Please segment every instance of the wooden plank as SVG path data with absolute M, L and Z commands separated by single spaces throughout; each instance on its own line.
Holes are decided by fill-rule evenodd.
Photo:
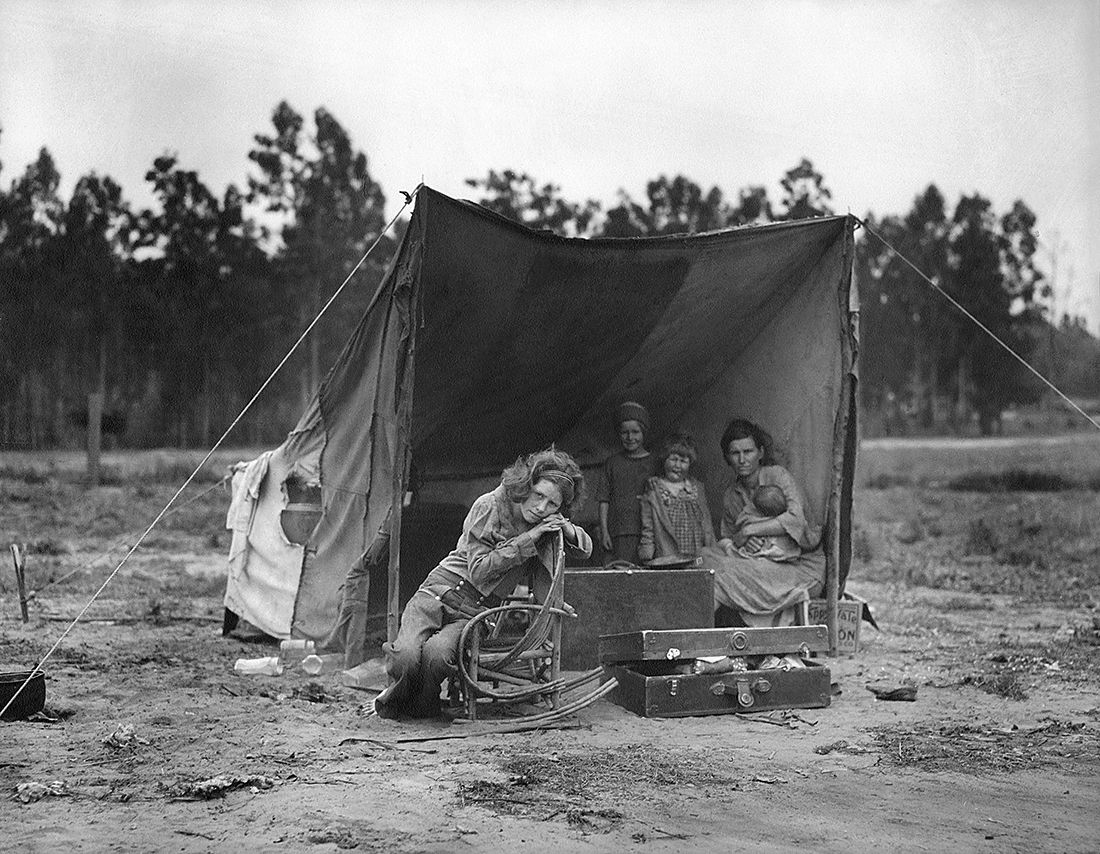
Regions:
M 411 425 L 417 324 L 419 287 L 410 295 L 408 318 L 408 341 L 402 381 L 400 385 L 396 435 L 397 441 L 394 448 L 390 540 L 391 546 L 389 555 L 387 597 L 387 639 L 392 643 L 396 638 L 399 630 L 400 616 L 400 552 L 402 517 L 405 493 L 411 460 Z
M 750 655 L 795 653 L 804 648 L 809 652 L 823 652 L 829 649 L 828 629 L 825 625 L 769 628 L 743 628 L 652 630 L 601 636 L 599 646 L 601 663 L 663 659 L 671 661 L 718 655 Z
M 26 624 L 29 620 L 28 603 L 25 580 L 25 569 L 24 554 L 22 549 L 19 545 L 12 543 L 10 547 L 14 565 L 17 586 L 20 605 L 22 622 Z
M 834 479 L 827 506 L 825 599 L 827 604 L 826 622 L 829 628 L 830 654 L 836 655 L 838 647 L 838 620 L 837 605 L 841 591 L 839 581 L 842 557 L 850 564 L 850 542 L 846 542 L 842 550 L 841 540 L 845 533 L 850 537 L 851 491 L 855 459 L 858 410 L 854 404 L 856 388 L 855 366 L 857 355 L 855 344 L 858 339 L 858 307 L 853 302 L 853 268 L 855 249 L 855 218 L 849 215 L 845 234 L 842 273 L 838 288 L 839 312 L 849 320 L 842 335 L 842 379 L 840 399 L 834 426 L 833 447 L 833 461 Z M 849 522 L 845 526 L 845 514 Z
M 839 495 L 835 494 L 830 499 L 829 523 L 832 535 L 829 542 L 829 570 L 826 577 L 826 617 L 828 628 L 830 655 L 836 655 L 838 650 L 838 639 L 837 606 L 839 597 L 840 521 L 840 504 Z

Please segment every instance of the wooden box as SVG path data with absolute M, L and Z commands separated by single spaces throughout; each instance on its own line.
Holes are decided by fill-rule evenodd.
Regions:
M 828 707 L 830 700 L 831 669 L 810 658 L 811 654 L 828 650 L 828 631 L 824 625 L 799 627 L 645 631 L 605 636 L 600 639 L 600 658 L 607 676 L 614 676 L 619 682 L 609 699 L 643 717 L 676 717 L 762 711 L 777 709 Z M 720 655 L 745 657 L 754 667 L 767 655 L 794 656 L 804 666 L 788 669 L 757 669 L 717 674 L 693 674 L 692 668 L 695 658 Z
M 649 570 L 609 570 L 593 568 L 567 568 L 564 585 L 565 600 L 579 612 L 577 618 L 563 620 L 562 637 L 562 668 L 568 670 L 586 670 L 599 666 L 598 643 L 601 635 L 638 631 L 642 629 L 703 628 L 713 627 L 714 610 L 713 571 L 703 569 Z
M 851 593 L 846 593 L 837 603 L 838 654 L 854 655 L 860 650 L 860 629 L 865 601 Z M 809 625 L 827 622 L 827 599 L 810 599 L 807 605 L 807 615 L 805 622 Z

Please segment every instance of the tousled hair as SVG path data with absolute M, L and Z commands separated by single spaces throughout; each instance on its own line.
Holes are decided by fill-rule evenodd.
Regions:
M 690 434 L 682 432 L 678 432 L 669 435 L 663 442 L 660 450 L 659 459 L 662 464 L 672 453 L 689 459 L 693 464 L 697 457 L 697 452 L 695 444 Z
M 728 448 L 732 441 L 748 438 L 752 439 L 758 448 L 762 450 L 761 465 L 774 465 L 775 461 L 773 440 L 770 434 L 754 422 L 740 418 L 734 418 L 727 426 L 721 438 L 720 443 L 722 457 L 729 463 Z
M 508 499 L 518 504 L 526 499 L 539 480 L 545 479 L 555 484 L 562 493 L 562 514 L 567 513 L 571 506 L 582 502 L 585 494 L 584 476 L 579 466 L 568 453 L 552 447 L 517 459 L 515 463 L 503 471 L 501 481 Z

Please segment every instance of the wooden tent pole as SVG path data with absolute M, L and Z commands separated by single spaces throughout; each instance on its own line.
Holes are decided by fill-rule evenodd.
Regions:
M 840 534 L 841 528 L 839 516 L 840 505 L 839 496 L 833 495 L 830 499 L 829 523 L 830 531 L 830 550 L 826 580 L 826 608 L 829 643 L 829 654 L 835 656 L 838 649 L 838 622 L 837 618 L 839 594 L 840 548 Z
M 390 537 L 387 600 L 387 637 L 390 642 L 395 641 L 399 629 L 400 613 L 400 558 L 402 515 L 411 454 L 410 441 L 411 407 L 412 401 L 415 358 L 417 303 L 418 289 L 409 298 L 409 340 L 401 385 L 398 412 L 392 487 L 393 491 L 390 524 Z
M 404 485 L 399 482 L 399 478 L 395 473 L 393 502 L 390 517 L 390 543 L 388 567 L 387 606 L 387 638 L 391 643 L 396 639 L 399 627 L 400 555 L 400 544 Z
M 389 551 L 387 602 L 387 637 L 390 642 L 396 640 L 400 624 L 400 561 L 402 513 L 411 460 L 411 426 L 417 332 L 421 320 L 420 293 L 420 266 L 423 258 L 414 249 L 405 262 L 410 270 L 415 270 L 409 289 L 406 318 L 408 337 L 404 368 L 399 395 L 397 426 L 397 440 L 393 458 L 393 472 Z M 427 212 L 419 202 L 418 194 L 424 185 L 422 181 L 408 198 L 401 211 L 414 199 L 418 200 L 409 228 L 419 221 L 420 236 L 423 240 Z M 403 237 L 399 253 L 405 254 L 407 243 Z M 370 305 L 381 297 L 381 288 Z M 403 260 L 399 258 L 394 263 L 394 269 Z
M 839 640 L 838 611 L 842 551 L 841 540 L 845 530 L 842 518 L 845 506 L 844 495 L 849 432 L 857 427 L 848 416 L 856 414 L 851 405 L 854 393 L 855 349 L 851 313 L 851 290 L 853 286 L 854 238 L 854 218 L 849 216 L 846 223 L 843 254 L 841 284 L 839 294 L 841 315 L 845 320 L 842 336 L 842 365 L 843 373 L 839 406 L 833 438 L 833 461 L 835 477 L 830 496 L 827 518 L 829 550 L 825 586 L 826 608 L 830 655 L 837 655 Z

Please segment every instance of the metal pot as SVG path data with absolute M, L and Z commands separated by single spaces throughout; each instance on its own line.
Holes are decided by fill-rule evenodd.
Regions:
M 15 699 L 1 718 L 6 721 L 11 721 L 24 719 L 42 710 L 45 704 L 45 680 L 43 671 L 18 671 L 0 672 L 0 709 L 3 709 L 14 695 Z M 27 681 L 26 687 L 20 688 Z M 31 681 L 27 682 L 29 676 Z

